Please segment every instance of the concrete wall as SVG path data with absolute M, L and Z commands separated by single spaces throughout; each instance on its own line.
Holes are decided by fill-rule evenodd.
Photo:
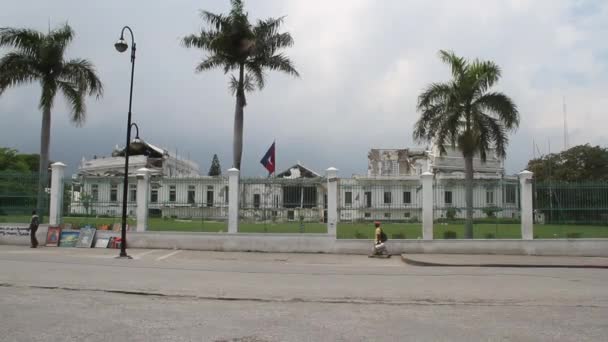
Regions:
M 177 249 L 216 251 L 247 251 L 281 253 L 325 253 L 348 254 L 367 254 L 371 252 L 372 244 L 371 240 L 337 240 L 325 234 L 248 234 L 244 233 L 232 234 L 161 232 L 128 232 L 128 248 Z M 412 253 L 472 254 L 534 255 L 587 256 L 608 257 L 608 239 L 581 239 L 511 240 L 388 240 L 388 247 L 391 254 Z M 19 245 L 29 246 L 29 235 L 26 224 L 2 224 L 0 228 L 0 244 Z M 46 239 L 47 225 L 41 225 L 37 233 L 40 244 L 44 245 Z M 119 232 L 98 231 L 96 237 L 119 236 Z

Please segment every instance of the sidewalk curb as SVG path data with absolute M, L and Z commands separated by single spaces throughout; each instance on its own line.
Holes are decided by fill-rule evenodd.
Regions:
M 428 262 L 411 259 L 405 256 L 405 254 L 401 254 L 401 258 L 404 263 L 414 266 L 431 267 L 488 267 L 521 268 L 563 268 L 586 269 L 608 269 L 608 264 L 607 266 L 597 265 L 561 265 L 539 264 L 452 264 L 438 263 Z

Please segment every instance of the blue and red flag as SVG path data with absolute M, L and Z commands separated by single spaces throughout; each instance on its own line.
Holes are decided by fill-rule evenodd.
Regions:
M 273 142 L 273 143 L 268 150 L 260 162 L 268 171 L 270 175 L 274 173 L 275 171 L 275 142 Z

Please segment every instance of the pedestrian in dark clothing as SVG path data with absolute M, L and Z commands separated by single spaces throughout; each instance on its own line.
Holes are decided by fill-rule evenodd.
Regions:
M 30 248 L 37 248 L 38 244 L 38 240 L 36 238 L 36 234 L 39 224 L 39 218 L 35 210 L 32 213 L 32 215 L 29 227 L 30 232 L 31 244 Z

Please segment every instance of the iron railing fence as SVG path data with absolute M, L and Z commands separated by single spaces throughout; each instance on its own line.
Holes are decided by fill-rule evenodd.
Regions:
M 50 185 L 47 177 L 43 180 L 40 179 L 40 173 L 34 173 L 0 172 L 0 222 L 21 223 L 25 223 L 30 221 L 32 212 L 35 208 L 39 210 L 38 214 L 44 223 L 48 218 L 48 213 Z M 44 191 L 42 198 L 43 203 L 38 204 L 38 197 L 39 181 L 46 185 Z
M 295 179 L 271 178 L 241 178 L 239 186 L 239 232 L 256 232 L 260 231 L 278 233 L 326 233 L 326 206 L 327 200 L 326 179 L 322 177 Z

